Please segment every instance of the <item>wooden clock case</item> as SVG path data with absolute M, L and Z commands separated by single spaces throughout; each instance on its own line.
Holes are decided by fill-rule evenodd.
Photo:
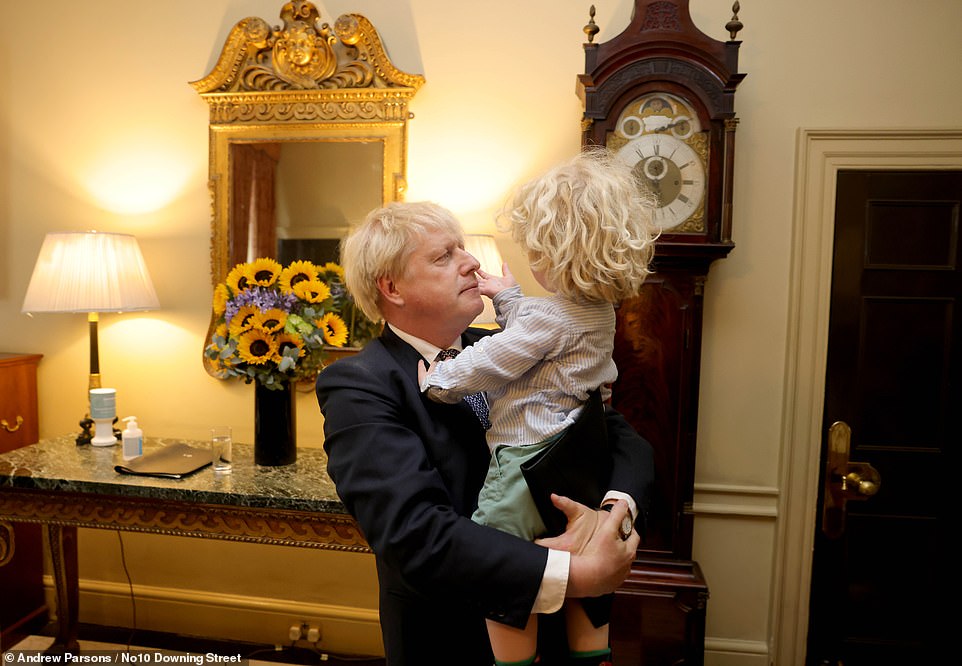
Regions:
M 620 376 L 613 388 L 612 404 L 655 448 L 656 479 L 650 502 L 646 539 L 639 550 L 629 578 L 616 595 L 616 609 L 610 632 L 614 656 L 618 664 L 703 664 L 704 655 L 704 621 L 709 589 L 697 563 L 692 561 L 694 472 L 704 289 L 710 264 L 732 251 L 731 228 L 735 128 L 734 97 L 736 87 L 745 75 L 737 72 L 739 22 L 737 1 L 732 20 L 725 26 L 732 39 L 722 42 L 705 35 L 692 23 L 687 0 L 636 0 L 631 22 L 623 32 L 607 42 L 595 45 L 594 7 L 591 22 L 584 28 L 590 41 L 585 44 L 585 73 L 579 76 L 577 90 L 583 103 L 582 144 L 605 146 L 623 109 L 643 95 L 658 91 L 684 99 L 696 110 L 702 130 L 707 132 L 706 197 L 702 219 L 664 231 L 656 244 L 654 271 L 639 297 L 620 304 L 614 354 Z

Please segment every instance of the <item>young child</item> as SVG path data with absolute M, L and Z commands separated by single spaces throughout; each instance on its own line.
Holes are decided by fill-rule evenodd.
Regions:
M 600 388 L 604 401 L 610 397 L 610 385 L 618 376 L 612 355 L 616 319 L 613 305 L 637 294 L 649 271 L 654 235 L 651 216 L 629 167 L 616 162 L 606 151 L 588 151 L 519 188 L 503 212 L 515 240 L 526 252 L 535 280 L 552 295 L 545 297 L 524 297 L 506 264 L 503 278 L 478 271 L 480 292 L 493 298 L 501 331 L 483 339 L 451 359 L 418 367 L 422 390 L 435 401 L 452 403 L 484 391 L 491 410 L 487 441 L 493 457 L 472 520 L 532 540 L 544 535 L 545 527 L 521 474 L 520 464 L 548 446 L 575 421 L 590 392 Z M 606 664 L 610 654 L 607 623 L 595 628 L 579 603 L 565 604 L 569 646 L 573 664 Z M 537 618 L 533 615 L 524 631 L 488 620 L 488 630 L 497 664 L 531 665 L 536 657 Z M 604 501 L 626 499 L 635 516 L 633 500 L 612 490 Z

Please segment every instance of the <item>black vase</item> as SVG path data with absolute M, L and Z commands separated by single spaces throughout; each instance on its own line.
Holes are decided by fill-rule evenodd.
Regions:
M 255 413 L 254 460 L 257 465 L 266 466 L 280 466 L 292 464 L 296 461 L 296 419 L 293 383 L 286 383 L 281 390 L 267 388 L 255 381 Z

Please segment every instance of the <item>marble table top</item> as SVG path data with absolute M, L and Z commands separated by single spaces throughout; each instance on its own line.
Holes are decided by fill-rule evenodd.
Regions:
M 101 447 L 75 444 L 76 435 L 66 435 L 0 454 L 0 493 L 9 488 L 28 489 L 180 501 L 202 504 L 347 514 L 326 471 L 326 456 L 321 448 L 299 448 L 295 464 L 277 467 L 264 467 L 253 464 L 253 445 L 234 442 L 233 447 L 233 464 L 231 473 L 215 473 L 209 465 L 181 479 L 129 475 L 115 471 L 115 465 L 123 463 L 120 445 Z M 181 442 L 204 451 L 208 450 L 208 442 L 147 437 L 144 443 L 144 453 L 148 454 L 157 448 Z

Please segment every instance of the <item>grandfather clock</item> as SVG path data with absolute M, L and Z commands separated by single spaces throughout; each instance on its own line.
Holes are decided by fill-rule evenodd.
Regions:
M 655 448 L 656 478 L 645 537 L 629 578 L 616 595 L 616 610 L 610 633 L 617 664 L 702 664 L 704 652 L 704 619 L 709 587 L 692 555 L 693 514 L 692 508 L 704 288 L 711 263 L 731 252 L 732 177 L 737 119 L 734 113 L 735 89 L 745 75 L 737 72 L 739 2 L 734 2 L 732 18 L 725 27 L 731 40 L 718 41 L 701 32 L 691 21 L 688 0 L 636 0 L 629 27 L 608 42 L 595 44 L 594 6 L 586 26 L 585 73 L 578 78 L 578 93 L 583 103 L 582 145 L 601 145 L 632 166 L 640 189 L 652 201 L 654 221 L 661 233 L 656 245 L 653 273 L 640 296 L 620 305 L 614 353 L 620 376 L 613 389 L 612 403 Z

